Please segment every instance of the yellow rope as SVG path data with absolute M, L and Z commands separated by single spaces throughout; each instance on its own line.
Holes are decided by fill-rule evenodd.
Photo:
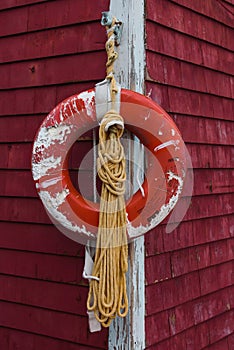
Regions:
M 125 189 L 126 171 L 125 159 L 123 146 L 121 145 L 120 138 L 123 133 L 123 128 L 116 124 L 112 125 L 113 121 L 123 123 L 123 119 L 116 111 L 110 110 L 103 118 L 99 130 L 99 146 L 97 164 L 97 168 L 98 174 L 102 182 L 102 188 L 100 204 L 99 224 L 94 265 L 92 275 L 98 277 L 99 281 L 92 279 L 90 282 L 90 286 L 87 304 L 88 311 L 93 311 L 97 320 L 105 327 L 109 327 L 112 320 L 118 315 L 122 317 L 126 317 L 128 310 L 128 302 L 126 286 L 126 273 L 128 269 L 128 248 L 126 228 L 126 212 L 124 196 Z M 108 56 L 107 67 L 107 79 L 111 79 L 111 90 L 112 102 L 115 102 L 115 93 L 117 92 L 115 79 L 113 73 L 113 64 L 117 57 L 114 47 L 113 30 L 108 30 L 108 40 L 106 46 Z M 117 19 L 113 19 L 112 28 Z M 107 130 L 108 124 L 111 125 Z
M 114 75 L 114 63 L 118 57 L 118 53 L 115 50 L 114 30 L 114 26 L 117 21 L 115 17 L 113 17 L 111 28 L 107 27 L 106 27 L 108 39 L 105 46 L 106 47 L 107 57 L 108 57 L 106 65 L 106 74 L 107 72 L 106 79 L 111 81 L 111 97 L 112 103 L 114 103 L 116 94 L 118 91 L 118 89 L 116 85 L 116 81 Z

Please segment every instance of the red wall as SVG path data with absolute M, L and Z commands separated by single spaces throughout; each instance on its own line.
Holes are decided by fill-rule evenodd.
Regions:
M 95 82 L 103 79 L 105 75 L 105 63 L 106 57 L 104 46 L 106 38 L 105 31 L 100 24 L 101 12 L 108 9 L 110 1 L 104 0 L 95 1 L 77 0 L 38 1 L 32 0 L 0 0 L 0 132 L 0 322 L 0 350 L 39 350 L 43 349 L 58 350 L 98 349 L 107 348 L 107 332 L 89 334 L 85 307 L 87 294 L 87 289 L 82 278 L 84 248 L 66 238 L 52 226 L 36 193 L 31 174 L 31 154 L 33 138 L 41 122 L 50 110 L 63 99 L 73 94 L 94 86 Z M 82 141 L 79 149 L 86 149 L 90 141 Z
M 233 205 L 234 201 L 233 190 L 233 164 L 231 160 L 234 130 L 233 116 L 234 112 L 233 56 L 234 40 L 233 25 L 234 1 L 200 0 L 147 0 L 147 71 L 146 92 L 164 108 L 168 111 L 179 127 L 192 157 L 195 178 L 194 193 L 191 204 L 182 224 L 173 232 L 169 234 L 165 233 L 165 224 L 157 228 L 146 237 L 146 337 L 147 349 L 168 350 L 200 349 L 225 350 L 234 348 L 234 276 Z
M 105 72 L 104 30 L 100 25 L 100 13 L 109 8 L 109 1 L 63 0 L 0 0 L 0 227 L 0 350 L 39 350 L 43 349 L 60 350 L 95 349 L 107 348 L 107 332 L 89 334 L 85 306 L 88 289 L 81 278 L 83 266 L 83 247 L 65 238 L 50 222 L 35 191 L 31 176 L 30 163 L 33 138 L 42 120 L 53 107 L 64 98 L 93 86 L 95 82 L 103 79 Z M 233 198 L 231 154 L 233 141 L 233 53 L 233 16 L 233 1 L 211 0 L 147 0 L 147 67 L 146 92 L 169 112 L 179 127 L 192 157 L 195 179 L 194 196 L 189 210 L 181 226 L 170 234 L 165 234 L 165 224 L 146 235 L 146 337 L 147 349 L 168 350 L 196 350 L 207 348 L 225 350 L 234 348 L 234 337 L 233 238 Z M 90 138 L 80 142 L 79 148 L 82 152 L 90 147 Z

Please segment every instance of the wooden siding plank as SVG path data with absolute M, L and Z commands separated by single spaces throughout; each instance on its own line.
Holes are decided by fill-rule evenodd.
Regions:
M 219 119 L 205 118 L 202 117 L 176 114 L 170 113 L 171 116 L 175 122 L 180 131 L 185 142 L 193 143 L 197 143 L 223 145 L 233 145 L 234 141 L 234 122 L 232 121 Z
M 27 251 L 43 253 L 63 255 L 69 256 L 84 257 L 84 247 L 69 239 L 64 235 L 53 225 L 45 225 L 25 223 L 4 222 L 0 222 L 0 230 L 3 234 L 1 235 L 0 242 L 0 248 L 4 249 Z
M 213 193 L 213 194 L 234 192 L 234 185 L 233 181 L 234 175 L 234 170 L 229 169 L 221 170 L 217 169 L 213 170 L 209 169 L 194 169 L 194 188 L 193 195 L 209 194 Z
M 145 282 L 147 285 L 157 283 L 161 281 L 169 279 L 172 277 L 171 264 L 171 257 L 169 253 L 165 253 L 163 254 L 159 254 L 152 257 L 147 257 L 145 260 Z
M 234 80 L 232 76 L 208 69 L 204 68 L 204 67 L 185 62 L 148 51 L 146 56 L 147 60 L 148 74 L 148 80 L 152 80 L 164 84 L 182 88 L 188 90 L 193 90 L 225 97 L 230 98 L 234 97 Z
M 0 299 L 5 301 L 50 309 L 78 315 L 85 316 L 87 312 L 86 305 L 88 290 L 86 286 L 69 285 L 62 283 L 61 284 L 39 280 L 28 279 L 20 277 L 5 275 L 0 275 L 0 281 L 1 285 L 0 294 Z
M 226 146 L 206 145 L 191 144 L 187 144 L 187 147 L 190 154 L 192 160 L 192 164 L 194 168 L 233 168 L 233 147 Z
M 49 217 L 47 215 L 43 206 L 42 202 L 37 198 L 0 197 L 0 205 L 2 209 L 0 213 L 0 221 L 12 221 L 37 223 L 48 224 L 50 223 Z M 217 194 L 212 196 L 198 196 L 194 197 L 187 213 L 185 216 L 184 221 L 196 220 L 209 217 L 213 217 L 231 214 L 233 213 L 232 203 L 233 201 L 233 194 L 229 193 L 224 194 Z M 175 223 L 177 219 L 175 216 Z M 187 201 L 186 197 L 184 201 Z M 212 206 L 210 205 L 212 202 Z
M 192 198 L 190 206 L 183 220 L 194 220 L 203 218 L 228 214 L 232 214 L 234 209 L 232 205 L 234 194 L 232 193 L 228 193 L 226 194 L 218 194 L 207 196 L 197 196 Z M 211 203 L 212 208 L 208 208 Z M 176 216 L 175 221 L 176 223 Z
M 210 333 L 213 327 L 213 332 L 215 332 L 215 326 L 219 326 L 211 319 L 204 323 L 202 323 L 173 336 L 167 340 L 160 342 L 157 346 L 157 350 L 163 350 L 167 349 L 174 350 L 178 350 L 178 345 L 180 349 L 212 349 L 215 349 L 216 344 L 210 342 Z M 232 330 L 232 319 L 233 315 L 232 312 L 227 312 L 222 315 L 216 317 L 215 320 L 217 319 L 216 323 L 224 324 L 221 322 L 225 321 L 229 329 L 229 323 Z M 231 341 L 232 333 L 228 333 L 228 337 L 222 338 L 222 332 L 220 335 L 223 340 Z M 231 350 L 233 347 L 226 348 L 224 347 L 220 350 L 228 349 L 226 350 Z M 154 350 L 155 346 L 156 345 L 152 344 L 153 346 L 148 348 Z
M 227 349 L 227 350 L 229 349 L 228 344 L 228 340 L 229 339 L 225 338 L 223 339 L 222 339 L 216 343 L 213 343 L 212 345 L 205 348 L 203 349 L 206 350 L 210 349 L 215 350 L 222 350 Z
M 172 113 L 176 113 L 194 116 L 200 116 L 204 117 L 211 118 L 223 119 L 232 121 L 233 117 L 233 100 L 226 98 L 199 92 L 191 91 L 174 87 L 154 83 L 146 81 L 146 90 L 147 94 L 150 94 L 151 98 L 159 104 L 168 112 Z
M 2 116 L 13 115 L 20 115 L 44 113 L 48 113 L 60 102 L 64 99 L 72 95 L 88 89 L 94 87 L 95 83 L 94 80 L 86 83 L 82 82 L 78 83 L 71 83 L 64 85 L 46 87 L 34 88 L 22 89 L 18 89 L 6 91 L 0 91 L 0 102 L 1 114 Z
M 228 344 L 229 348 L 227 349 L 232 350 L 234 347 L 234 333 L 232 333 L 228 338 Z
M 176 30 L 190 35 L 198 39 L 201 39 L 212 43 L 228 49 L 233 50 L 234 48 L 233 37 L 233 33 L 231 28 L 227 27 L 222 24 L 217 22 L 212 19 L 199 14 L 192 11 L 188 8 L 182 7 L 177 3 L 166 0 L 148 0 L 146 3 L 146 7 L 147 19 L 152 20 L 163 25 Z M 165 13 L 165 7 L 166 9 L 166 16 Z
M 25 116 L 16 116 L 0 117 L 0 143 L 21 142 L 26 142 L 33 141 L 37 131 L 40 125 L 43 121 L 46 116 L 47 115 L 43 114 L 39 115 Z
M 171 267 L 171 273 L 173 277 L 188 273 L 193 271 L 225 262 L 234 259 L 234 245 L 232 237 L 231 239 L 222 241 L 215 242 L 208 244 L 200 246 L 190 247 L 182 250 L 176 251 L 171 253 L 170 257 Z M 152 283 L 158 271 L 152 272 L 152 278 L 149 274 L 148 284 Z M 156 261 L 156 257 L 149 258 L 146 260 L 151 260 L 150 264 L 154 266 L 155 262 L 160 259 L 160 254 Z
M 106 348 L 107 329 L 102 330 L 102 333 L 89 333 L 88 331 L 87 318 L 44 309 L 37 308 L 18 304 L 0 301 L 0 324 L 5 327 L 9 327 L 34 333 L 69 341 L 83 345 L 99 346 L 104 349 Z
M 38 253 L 22 251 L 1 249 L 0 263 L 1 269 L 1 273 L 11 275 L 24 277 L 28 278 L 37 279 L 48 281 L 59 282 L 71 284 L 84 284 L 82 277 L 83 268 L 84 262 L 83 258 L 75 257 L 63 256 Z
M 230 289 L 233 293 L 233 288 L 231 288 L 222 290 L 210 295 L 178 306 L 171 310 L 169 318 L 170 318 L 171 334 L 174 335 L 179 333 L 183 331 L 200 323 L 204 322 L 217 316 L 222 317 L 222 313 L 226 312 L 228 310 L 227 305 L 229 305 L 229 295 Z
M 154 315 L 154 317 L 146 317 L 145 322 L 146 335 L 147 343 L 147 347 L 155 343 L 157 343 L 169 337 L 170 336 L 170 332 L 168 322 L 168 314 L 166 311 L 161 313 Z
M 219 317 L 214 318 L 210 324 L 209 325 L 209 330 L 210 342 L 211 344 L 216 342 L 225 337 L 226 337 L 234 332 L 234 321 L 233 323 L 234 315 L 234 310 L 230 310 L 230 311 L 226 313 Z M 222 325 L 221 327 L 219 326 Z
M 1 0 L 0 6 L 0 10 L 6 10 L 6 9 L 18 7 L 27 5 L 32 4 L 43 2 L 49 0 Z
M 1 288 L 0 291 L 0 299 L 11 302 L 33 306 L 70 313 L 83 316 L 86 316 L 87 311 L 86 307 L 86 303 L 88 291 L 87 287 L 67 285 L 68 284 L 60 283 L 47 282 L 40 280 L 36 280 L 13 276 L 0 275 Z M 68 294 L 70 298 L 67 298 Z
M 91 22 L 82 24 L 36 32 L 28 33 L 20 35 L 0 38 L 0 59 L 1 63 L 42 58 L 60 55 L 64 55 L 95 51 L 103 49 L 105 41 L 105 33 L 99 22 Z
M 215 330 L 219 328 L 219 334 L 216 333 L 217 337 L 217 341 L 223 338 L 223 342 L 226 338 L 228 340 L 232 338 L 232 334 L 233 324 L 232 320 L 233 316 L 233 311 L 229 311 L 217 316 L 213 319 L 208 320 L 205 322 L 192 327 L 180 333 L 170 337 L 170 338 L 159 343 L 157 343 L 157 350 L 163 350 L 167 349 L 174 350 L 178 350 L 178 346 L 181 349 L 207 349 L 207 347 L 212 349 L 216 346 L 212 340 L 213 339 L 209 336 L 217 331 Z M 153 343 L 149 348 L 153 350 L 156 344 Z M 172 315 L 171 323 L 173 328 L 174 316 Z M 223 330 L 220 324 L 226 326 L 226 329 Z M 228 350 L 233 348 L 228 347 Z M 223 350 L 227 348 L 222 348 Z
M 0 65 L 1 84 L 0 89 L 12 89 L 16 88 L 40 86 L 59 84 L 71 82 L 77 82 L 93 80 L 101 80 L 105 75 L 105 52 L 95 52 L 95 60 L 93 53 L 90 52 L 82 54 L 37 60 L 24 62 L 12 63 Z M 61 69 L 61 67 L 66 67 L 66 69 Z M 88 67 L 86 66 L 88 61 Z
M 154 303 L 155 298 L 154 295 L 162 295 L 161 306 L 161 310 L 165 310 L 170 309 L 176 306 L 187 302 L 197 298 L 201 295 L 200 291 L 199 278 L 199 274 L 197 270 L 188 274 L 179 276 L 179 277 L 166 280 L 149 285 L 146 290 L 147 309 L 151 316 L 159 311 L 157 303 Z M 160 289 L 160 291 L 157 290 Z
M 176 250 L 207 243 L 214 242 L 227 239 L 233 236 L 232 227 L 234 223 L 234 219 L 232 215 L 227 216 L 215 217 L 202 219 L 201 221 L 197 220 L 193 221 L 183 222 L 174 230 L 168 234 L 165 229 L 166 225 L 161 225 L 147 234 L 145 237 L 146 241 L 145 245 L 146 247 L 146 255 L 147 257 L 166 252 L 171 251 L 176 251 Z
M 0 31 L 0 36 L 14 35 L 17 34 L 27 32 L 43 30 L 47 28 L 51 28 L 92 21 L 101 19 L 101 12 L 107 9 L 109 4 L 109 0 L 100 0 L 95 4 L 95 8 L 92 6 L 87 6 L 86 0 L 69 0 L 69 5 L 67 0 L 60 0 L 59 5 L 54 1 L 48 1 L 41 3 L 32 4 L 26 7 L 22 7 L 14 8 L 0 12 L 0 22 L 2 25 Z M 38 16 L 39 13 L 44 15 Z M 13 17 L 15 21 L 11 21 Z
M 229 262 L 223 263 L 219 265 L 209 267 L 205 269 L 199 271 L 200 281 L 201 293 L 204 295 L 223 288 L 234 284 L 234 277 L 233 273 L 234 265 L 234 260 Z
M 233 155 L 233 146 L 226 146 L 194 144 L 186 144 L 191 157 L 193 168 L 220 168 L 224 169 L 233 168 L 233 163 L 232 159 Z M 0 163 L 0 169 L 4 169 L 8 168 L 13 169 L 31 169 L 31 165 L 32 143 L 19 143 L 14 144 L 12 143 L 8 144 L 2 143 L 4 144 L 0 144 L 0 150 L 1 154 Z M 77 168 L 77 161 L 72 159 L 71 168 Z
M 147 49 L 156 52 L 179 59 L 180 60 L 186 61 L 228 74 L 233 74 L 233 53 L 230 51 L 212 44 L 197 39 L 176 31 L 170 28 L 165 27 L 147 20 L 146 24 L 147 42 Z M 223 64 L 225 61 L 225 67 Z
M 101 348 L 96 345 L 94 347 L 82 345 L 64 341 L 57 339 L 50 338 L 47 336 L 42 336 L 37 334 L 29 333 L 13 329 L 0 327 L 0 336 L 2 349 L 15 349 L 17 346 L 17 350 L 39 350 L 43 349 L 58 350 L 97 350 Z
M 208 17 L 208 18 L 212 18 L 224 24 L 233 28 L 233 12 L 229 11 L 232 9 L 229 7 L 222 1 L 206 0 L 206 3 L 202 0 L 191 1 L 185 0 L 170 0 L 172 1 L 183 6 L 187 8 L 189 8 L 200 14 L 202 14 Z

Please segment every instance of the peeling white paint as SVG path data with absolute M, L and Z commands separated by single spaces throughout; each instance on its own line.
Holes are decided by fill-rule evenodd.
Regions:
M 46 175 L 47 173 L 48 175 L 49 170 L 54 169 L 61 163 L 61 156 L 56 158 L 53 155 L 49 157 L 41 160 L 41 161 L 37 163 L 33 162 L 32 165 L 32 170 L 33 178 L 35 181 L 40 179 L 41 177 Z
M 178 148 L 177 145 L 178 145 L 180 141 L 178 140 L 170 140 L 166 142 L 161 144 L 161 145 L 156 146 L 154 149 L 155 153 L 156 152 L 171 145 L 173 145 L 177 148 Z
M 175 136 L 175 130 L 173 129 L 171 129 L 171 132 L 172 136 Z
M 57 126 L 45 127 L 41 127 L 41 128 L 34 143 L 33 149 L 33 153 L 37 153 L 41 150 L 49 148 L 52 144 L 58 143 L 61 144 L 66 141 L 67 137 L 71 132 L 73 125 L 59 125 Z
M 78 95 L 78 98 L 83 100 L 85 106 L 86 112 L 88 116 L 92 116 L 93 111 L 94 99 L 95 95 L 95 91 L 84 91 Z
M 47 180 L 37 183 L 36 184 L 36 188 L 39 189 L 44 189 L 54 185 L 55 184 L 62 180 L 62 177 L 60 176 L 58 177 L 57 177 Z
M 74 97 L 71 99 L 71 103 L 73 107 L 75 112 L 78 114 L 80 113 L 77 107 L 76 101 L 78 100 L 78 97 Z
M 55 220 L 58 224 L 62 226 L 67 230 L 74 232 L 81 233 L 91 238 L 95 236 L 94 235 L 86 229 L 86 228 L 83 224 L 81 227 L 77 225 L 72 223 L 67 217 L 65 214 L 58 210 L 59 205 L 60 205 L 64 202 L 66 197 L 69 193 L 69 190 L 67 193 L 67 190 L 63 190 L 60 194 L 57 194 L 60 196 L 52 197 L 48 191 L 41 191 L 39 194 L 42 201 L 51 218 Z

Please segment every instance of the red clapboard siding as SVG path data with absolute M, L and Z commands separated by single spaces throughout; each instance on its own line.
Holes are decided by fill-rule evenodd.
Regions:
M 178 334 L 186 329 L 194 326 L 200 323 L 204 322 L 225 312 L 230 309 L 230 296 L 233 291 L 233 287 L 230 287 L 223 290 L 201 298 L 196 300 L 190 301 L 187 303 L 178 306 L 173 309 L 169 311 L 169 316 L 171 331 L 172 335 Z
M 46 336 L 42 336 L 12 329 L 8 328 L 0 328 L 0 337 L 2 340 L 2 347 L 5 349 L 13 349 L 17 345 L 17 350 L 39 350 L 43 349 L 58 350 L 89 350 L 87 349 L 93 350 L 100 349 L 102 348 L 82 345 L 69 342 L 62 341 L 57 339 L 50 338 Z
M 221 145 L 233 145 L 234 139 L 234 122 L 230 121 L 218 119 L 205 118 L 196 116 L 197 117 L 187 115 L 171 114 L 172 117 L 179 129 L 185 142 L 201 143 Z
M 15 8 L 0 12 L 0 21 L 2 24 L 0 31 L 0 36 L 13 35 L 20 33 L 42 30 L 47 28 L 51 28 L 86 22 L 90 22 L 94 20 L 100 20 L 101 16 L 101 12 L 108 9 L 108 1 L 104 0 L 99 1 L 93 6 L 87 6 L 87 2 L 84 0 L 68 0 L 59 0 L 59 5 L 53 1 L 48 1 L 40 3 L 32 4 L 26 7 L 19 8 Z M 41 16 L 37 15 L 39 14 L 44 14 Z M 13 17 L 15 21 L 11 21 Z
M 221 24 L 209 18 L 182 7 L 177 4 L 167 0 L 158 0 L 156 1 L 147 1 L 146 6 L 147 15 L 147 19 L 152 20 L 163 25 L 168 27 L 172 27 L 176 30 L 190 35 L 197 38 L 210 42 L 217 45 L 231 50 L 234 49 L 233 36 L 232 29 Z M 192 25 L 196 22 L 196 26 Z M 166 9 L 166 17 L 165 14 L 165 7 Z M 204 8 L 204 5 L 200 8 Z M 157 11 L 154 9 L 157 8 Z
M 42 115 L 22 116 L 16 116 L 0 117 L 0 139 L 2 143 L 19 142 L 24 142 L 33 141 L 39 126 L 47 115 L 43 114 Z M 8 126 L 11 125 L 11 127 Z M 20 134 L 19 132 L 20 129 Z
M 2 0 L 0 6 L 0 10 L 3 10 L 14 7 L 13 8 L 26 5 L 31 4 L 39 3 L 45 1 L 49 1 L 47 0 Z
M 228 50 L 206 42 L 176 31 L 170 28 L 165 27 L 151 21 L 147 21 L 146 27 L 147 35 L 147 48 L 152 51 L 167 55 L 181 60 L 186 61 L 219 71 L 231 74 L 233 73 L 233 63 L 232 52 Z M 225 61 L 225 66 L 221 63 Z
M 63 256 L 29 252 L 22 251 L 1 249 L 0 264 L 2 273 L 12 275 L 25 277 L 30 278 L 59 282 L 75 284 L 79 283 L 79 284 L 83 283 L 82 279 L 83 265 L 83 258 L 75 257 Z
M 152 284 L 162 280 L 168 279 L 172 277 L 176 277 L 184 274 L 214 265 L 228 261 L 234 260 L 234 246 L 233 239 L 222 241 L 212 243 L 205 245 L 196 247 L 192 247 L 177 251 L 170 253 L 172 254 L 167 253 L 155 255 L 146 259 L 146 284 Z
M 28 33 L 10 37 L 6 37 L 0 38 L 0 61 L 2 62 L 23 61 L 31 59 L 41 58 L 51 56 L 74 54 L 84 52 L 91 52 L 97 50 L 103 50 L 105 39 L 105 33 L 99 22 L 92 22 L 72 26 L 53 29 L 49 29 L 44 31 Z
M 94 347 L 98 344 L 100 344 L 100 336 L 105 340 L 107 336 L 107 332 L 104 328 L 101 335 L 98 333 L 92 333 L 88 332 L 87 318 L 80 316 L 44 309 L 41 309 L 29 306 L 0 301 L 0 324 L 5 327 L 8 327 L 48 336 L 81 344 Z M 104 349 L 106 348 L 106 341 L 101 345 L 98 346 Z
M 63 255 L 84 257 L 84 247 L 69 239 L 59 231 L 57 229 L 54 225 L 42 225 L 26 223 L 2 222 L 0 220 L 0 232 L 2 233 L 1 238 L 0 247 L 8 249 L 36 252 Z
M 18 89 L 6 91 L 1 91 L 1 96 L 0 103 L 1 113 L 3 116 L 12 115 L 19 115 L 44 113 L 48 113 L 60 102 L 64 99 L 72 95 L 88 89 L 94 87 L 95 83 L 94 81 L 91 81 L 87 83 L 73 83 L 69 82 L 69 84 L 65 85 L 45 87 L 22 89 Z
M 105 64 L 106 58 L 104 45 L 106 38 L 105 30 L 100 24 L 101 12 L 108 9 L 110 1 L 104 0 L 90 4 L 83 0 L 32 1 L 28 0 L 2 0 L 0 6 L 0 73 L 1 77 L 0 90 L 0 194 L 1 208 L 7 216 L 7 220 L 0 218 L 0 282 L 1 286 L 0 295 L 0 349 L 40 350 L 44 348 L 53 350 L 106 349 L 108 333 L 105 329 L 96 335 L 89 332 L 86 310 L 87 282 L 82 279 L 84 260 L 84 247 L 68 239 L 52 225 L 35 191 L 31 173 L 31 163 L 32 143 L 38 128 L 45 116 L 60 102 L 64 99 L 94 86 L 96 82 L 105 78 Z M 77 169 L 71 172 L 71 178 L 76 184 L 78 170 L 83 156 L 89 151 L 92 145 L 90 135 L 85 135 L 86 139 L 73 147 L 70 164 Z M 92 197 L 92 173 L 79 169 L 81 179 L 86 185 L 86 195 Z M 93 168 L 93 159 L 88 165 Z
M 170 251 L 176 251 L 176 250 L 211 242 L 219 242 L 220 240 L 224 240 L 234 236 L 234 231 L 233 233 L 232 227 L 234 223 L 234 218 L 232 214 L 228 216 L 222 216 L 209 218 L 205 218 L 201 220 L 183 222 L 172 232 L 168 234 L 165 229 L 167 225 L 161 225 L 146 235 L 146 243 L 145 241 L 146 249 L 146 256 L 150 256 Z
M 150 94 L 151 98 L 161 105 L 169 112 L 190 115 L 197 116 L 201 116 L 211 118 L 223 119 L 232 121 L 233 117 L 233 100 L 218 96 L 181 89 L 180 88 L 163 85 L 150 82 L 146 82 L 146 90 L 148 94 Z
M 1 327 L 0 330 L 0 338 L 2 341 L 1 345 L 3 349 L 14 349 L 17 345 L 17 350 L 39 350 L 43 349 L 58 350 L 93 350 L 102 349 L 97 346 L 93 347 L 89 345 L 87 346 L 64 341 L 57 339 L 50 338 L 46 336 L 43 336 L 31 333 L 24 332 L 9 328 L 5 328 Z
M 3 300 L 12 302 L 54 310 L 85 316 L 87 311 L 86 309 L 87 291 L 86 287 L 65 284 L 61 284 L 39 280 L 36 280 L 13 276 L 7 275 L 0 275 L 0 280 L 1 286 L 0 293 L 0 299 Z
M 193 90 L 231 98 L 234 97 L 234 80 L 231 76 L 204 68 L 200 66 L 178 60 L 151 52 L 148 51 L 146 65 L 147 63 L 149 77 L 147 78 L 161 83 L 183 88 L 189 90 Z
M 224 24 L 233 28 L 233 12 L 231 11 L 233 7 L 228 6 L 228 4 L 226 0 L 219 1 L 215 1 L 215 5 L 213 0 L 206 0 L 206 3 L 202 0 L 193 1 L 183 0 L 170 0 L 176 3 L 180 4 L 195 11 L 208 17 L 208 18 L 212 18 Z M 233 4 L 233 2 L 229 1 L 231 4 Z
M 200 295 L 199 278 L 199 274 L 197 270 L 188 274 L 180 276 L 177 278 L 175 278 L 157 282 L 146 287 L 146 298 L 147 308 L 151 315 L 160 311 L 161 310 L 169 309 L 181 304 L 199 297 Z M 161 295 L 161 300 L 158 302 L 161 304 L 157 305 L 155 296 Z
M 233 18 L 234 8 L 229 1 L 222 1 L 209 0 L 205 2 L 182 0 L 146 0 L 147 15 L 146 26 L 147 43 L 146 58 L 147 69 L 146 80 L 146 93 L 170 113 L 180 130 L 189 150 L 193 166 L 194 180 L 193 197 L 188 211 L 181 224 L 172 233 L 167 233 L 170 228 L 165 222 L 145 236 L 146 256 L 145 265 L 146 287 L 146 339 L 147 349 L 169 350 L 188 349 L 194 350 L 205 349 L 232 349 L 233 309 L 234 304 L 233 293 L 234 278 L 233 271 L 234 254 L 233 231 L 234 220 L 233 211 L 233 140 L 234 131 L 233 114 L 234 109 L 233 98 Z M 158 329 L 156 324 L 160 319 L 164 320 L 164 330 Z M 220 206 L 219 215 L 213 216 L 212 212 L 217 210 Z M 186 197 L 180 203 L 187 203 Z
M 216 319 L 211 319 L 206 322 L 196 325 L 168 339 L 157 344 L 157 350 L 163 350 L 167 349 L 174 350 L 190 348 L 191 349 L 216 349 L 216 344 L 211 344 L 210 338 L 210 334 L 216 330 L 213 327 L 217 326 L 214 321 Z M 233 336 L 229 329 L 225 332 L 229 335 L 225 337 L 225 334 L 218 334 L 221 339 L 218 343 L 221 342 L 225 343 L 226 340 L 229 345 L 231 343 Z M 226 323 L 232 322 L 233 313 L 231 311 L 225 313 L 221 316 L 217 316 L 217 320 L 226 321 Z M 170 323 L 173 329 L 174 320 L 173 314 Z M 154 350 L 155 345 L 150 346 L 146 348 Z M 229 346 L 229 348 L 217 348 L 223 350 L 225 349 L 230 350 L 233 348 Z
M 1 89 L 6 89 L 36 86 L 41 86 L 59 84 L 70 82 L 78 82 L 93 79 L 101 80 L 104 75 L 104 68 L 102 74 L 102 69 L 105 65 L 105 52 L 95 52 L 95 59 L 93 59 L 93 53 L 85 53 L 76 55 L 38 60 L 0 65 L 0 74 L 2 78 L 0 86 Z M 83 68 L 86 67 L 87 61 L 90 62 L 88 72 Z M 13 73 L 17 71 L 17 75 Z M 64 69 L 61 71 L 61 66 Z

